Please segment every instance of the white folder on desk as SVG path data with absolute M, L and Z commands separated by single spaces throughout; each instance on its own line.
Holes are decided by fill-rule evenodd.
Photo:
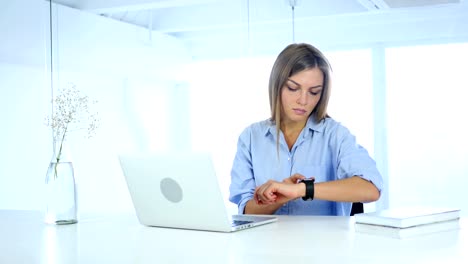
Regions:
M 210 155 L 205 153 L 185 153 L 120 155 L 119 158 L 137 216 L 141 224 L 149 226 L 228 232 L 240 230 L 264 224 L 275 222 L 277 218 L 273 216 L 239 215 L 229 216 L 226 209 Z

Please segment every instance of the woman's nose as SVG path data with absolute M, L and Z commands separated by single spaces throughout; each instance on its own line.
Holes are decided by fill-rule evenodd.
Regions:
M 299 94 L 297 101 L 298 104 L 302 105 L 306 105 L 307 103 L 307 95 L 306 93 L 308 92 L 302 92 L 302 90 Z

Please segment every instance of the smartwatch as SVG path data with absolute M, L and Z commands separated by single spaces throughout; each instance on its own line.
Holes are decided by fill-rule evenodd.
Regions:
M 298 182 L 300 183 L 304 183 L 306 187 L 305 197 L 304 195 L 302 198 L 305 201 L 309 200 L 313 200 L 314 196 L 314 185 L 315 179 L 303 179 Z

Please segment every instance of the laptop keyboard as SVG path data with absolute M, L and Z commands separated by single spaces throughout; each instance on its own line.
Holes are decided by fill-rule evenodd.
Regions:
M 253 221 L 249 221 L 237 220 L 232 220 L 231 224 L 233 227 L 236 226 L 242 225 L 250 223 L 254 222 Z

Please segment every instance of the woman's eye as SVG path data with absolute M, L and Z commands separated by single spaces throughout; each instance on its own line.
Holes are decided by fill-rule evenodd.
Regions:
M 314 95 L 314 96 L 319 94 L 321 92 L 310 92 L 310 94 Z
M 299 89 L 297 88 L 293 88 L 289 86 L 287 86 L 288 90 L 292 91 L 296 91 Z

